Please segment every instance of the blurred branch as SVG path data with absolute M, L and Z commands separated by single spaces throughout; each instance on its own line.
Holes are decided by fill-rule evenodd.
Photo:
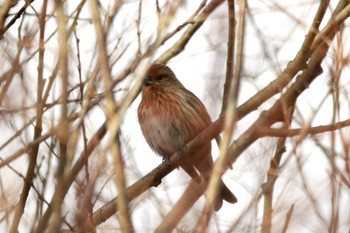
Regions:
M 30 151 L 29 156 L 29 163 L 26 175 L 19 200 L 14 214 L 13 221 L 11 226 L 10 233 L 14 233 L 18 232 L 18 227 L 23 214 L 26 204 L 29 192 L 36 174 L 35 173 L 35 168 L 36 166 L 40 143 L 36 143 L 38 144 L 34 144 Z M 41 48 L 39 54 L 38 80 L 37 85 L 37 94 L 36 117 L 36 121 L 34 129 L 33 141 L 34 141 L 40 138 L 42 133 L 43 104 L 42 100 L 43 88 L 43 68 L 44 50 L 45 49 Z M 40 19 L 40 42 L 42 42 L 44 37 L 45 27 L 45 21 L 47 5 L 47 0 L 45 0 L 43 4 L 42 11 Z
M 69 35 L 66 26 L 68 21 L 66 15 L 66 3 L 56 0 L 55 2 L 55 6 L 57 14 L 58 40 L 59 44 L 58 63 L 57 61 L 60 76 L 61 94 L 62 101 L 58 127 L 54 134 L 58 138 L 59 154 L 59 164 L 56 172 L 57 182 L 55 186 L 55 192 L 60 194 L 55 196 L 56 198 L 51 202 L 52 216 L 50 223 L 47 227 L 45 231 L 52 233 L 58 232 L 62 222 L 62 213 L 63 201 L 66 194 L 65 190 L 62 188 L 64 184 L 63 182 L 71 167 L 72 157 L 69 157 L 68 144 L 71 140 L 71 123 L 68 118 L 68 91 L 69 85 L 68 80 L 69 76 L 68 61 L 69 63 L 68 52 L 68 41 Z M 75 148 L 71 147 L 69 152 L 73 153 Z
M 128 205 L 128 200 L 125 191 L 125 178 L 119 140 L 119 126 L 120 118 L 114 112 L 118 104 L 115 99 L 113 93 L 113 85 L 107 50 L 106 40 L 108 31 L 105 32 L 100 21 L 100 13 L 98 10 L 98 2 L 95 0 L 90 0 L 90 9 L 92 16 L 92 20 L 94 24 L 97 37 L 97 42 L 99 50 L 99 62 L 101 65 L 102 76 L 104 81 L 105 97 L 107 101 L 106 105 L 107 119 L 107 131 L 110 137 L 108 142 L 109 148 L 114 158 L 114 165 L 116 173 L 115 181 L 118 192 L 118 197 L 116 200 L 120 211 L 118 217 L 122 232 L 133 232 L 133 226 L 130 215 Z M 119 4 L 115 4 L 117 7 Z M 114 9 L 119 9 L 119 7 Z
M 236 122 L 237 102 L 242 68 L 244 32 L 245 24 L 245 0 L 239 1 L 238 24 L 237 33 L 235 34 L 236 27 L 235 26 L 235 9 L 233 0 L 227 0 L 228 16 L 228 42 L 226 68 L 226 77 L 224 87 L 224 94 L 222 104 L 221 114 L 224 118 L 223 141 L 222 139 L 219 146 L 220 148 L 220 153 L 218 158 L 214 165 L 213 170 L 207 189 L 207 200 L 202 212 L 201 216 L 197 223 L 196 230 L 194 231 L 205 232 L 212 214 L 211 215 L 213 203 L 217 199 L 219 182 L 227 164 L 227 152 L 233 133 Z M 235 51 L 235 41 L 237 48 Z M 237 40 L 234 39 L 236 35 Z
M 2 87 L 0 94 L 0 106 L 2 106 L 6 95 L 9 88 L 12 82 L 13 82 L 14 76 L 16 73 L 20 72 L 21 68 L 20 63 L 20 57 L 23 51 L 23 46 L 20 46 L 13 61 L 11 68 L 3 75 L 0 80 L 0 84 L 2 84 L 2 82 L 6 82 L 5 83 Z
M 342 121 L 329 125 L 310 127 L 308 127 L 297 129 L 273 128 L 268 127 L 264 127 L 260 128 L 257 130 L 257 134 L 262 137 L 290 137 L 299 136 L 300 134 L 313 135 L 320 134 L 328 132 L 331 132 L 350 126 L 350 120 L 348 119 L 349 120 Z
M 57 197 L 56 196 L 60 195 L 62 191 L 62 193 L 66 193 L 72 184 L 75 180 L 78 174 L 82 168 L 86 163 L 86 161 L 88 158 L 99 144 L 106 132 L 106 128 L 104 123 L 91 138 L 87 145 L 86 149 L 83 151 L 74 165 L 71 169 L 71 171 L 62 181 L 62 186 L 60 192 L 55 192 L 50 202 L 50 206 L 52 205 L 54 201 Z M 52 214 L 52 208 L 49 207 L 41 218 L 37 226 L 33 232 L 39 233 L 44 232 L 46 225 L 50 218 Z
M 18 2 L 18 0 L 6 0 L 8 1 L 4 1 L 2 5 L 0 5 L 0 32 L 2 32 L 4 28 L 5 21 L 8 16 L 8 14 L 11 8 L 15 6 Z
M 345 20 L 349 17 L 350 13 L 350 5 L 349 5 L 347 0 L 341 0 L 333 12 L 331 18 L 328 22 L 327 24 L 317 35 L 311 46 L 311 51 L 315 50 L 324 43 L 329 43 L 331 42 L 328 37 L 338 31 L 341 24 L 343 24 Z M 323 1 L 327 2 L 326 0 Z
M 261 225 L 261 231 L 264 233 L 271 233 L 273 211 L 274 209 L 273 207 L 274 187 L 279 174 L 280 168 L 280 164 L 282 157 L 286 150 L 285 147 L 286 137 L 279 137 L 276 146 L 275 152 L 273 157 L 270 162 L 270 166 L 267 175 L 267 182 L 262 184 L 262 188 L 264 197 L 263 218 Z M 292 121 L 295 108 L 295 105 L 288 106 L 286 117 L 282 127 L 288 129 L 290 126 Z
M 291 205 L 291 206 L 286 216 L 285 220 L 281 233 L 286 233 L 291 219 L 292 214 L 294 209 L 294 205 Z
M 201 4 L 199 6 L 195 12 L 183 23 L 180 25 L 175 29 L 171 32 L 167 33 L 164 37 L 161 42 L 161 44 L 163 44 L 169 39 L 175 35 L 175 34 L 181 30 L 186 26 L 194 23 L 195 19 L 202 9 L 205 7 L 207 0 L 202 0 Z
M 23 148 L 20 149 L 6 158 L 7 159 L 0 159 L 2 161 L 0 164 L 0 168 L 9 164 L 20 156 L 30 151 L 44 141 L 51 136 L 52 136 L 52 132 L 49 132 L 37 138 L 29 143 Z
M 234 65 L 235 43 L 235 31 L 236 27 L 235 10 L 234 1 L 230 0 L 227 1 L 228 11 L 228 45 L 227 49 L 226 70 L 226 74 L 223 93 L 223 99 L 222 103 L 221 112 L 222 115 L 226 114 L 226 110 L 228 101 L 233 97 L 232 91 L 233 91 L 232 81 L 234 77 Z M 236 99 L 231 99 L 233 100 L 229 102 L 236 102 Z M 240 36 L 243 37 L 242 33 Z
M 0 40 L 4 39 L 3 38 L 4 33 L 19 19 L 28 6 L 30 6 L 33 1 L 34 3 L 34 0 L 27 0 L 23 6 L 15 15 L 5 27 L 4 26 L 5 21 L 8 16 L 8 11 L 9 13 L 10 8 L 17 4 L 18 1 L 14 0 L 5 0 L 5 4 L 0 6 Z
M 161 55 L 155 62 L 156 63 L 167 63 L 170 59 L 178 54 L 182 51 L 183 51 L 185 47 L 194 34 L 202 25 L 205 21 L 216 8 L 223 3 L 223 0 L 212 0 L 203 10 L 194 20 L 192 25 L 184 32 L 180 39 L 175 42 L 173 46 Z
M 192 179 L 191 180 L 191 181 L 187 188 L 182 195 L 170 212 L 168 213 L 154 232 L 159 233 L 173 232 L 173 231 L 176 227 L 180 221 L 195 203 L 203 194 L 205 191 L 205 186 L 206 186 L 205 182 L 198 183 L 198 180 Z
M 290 61 L 287 66 L 278 77 L 265 87 L 253 96 L 241 106 L 243 112 L 251 108 L 251 107 L 256 108 L 264 102 L 276 94 L 280 93 L 283 88 L 287 85 L 298 72 L 306 68 L 306 64 L 309 59 L 311 54 L 315 49 L 321 42 L 320 35 L 325 35 L 330 32 L 332 28 L 329 22 L 325 27 L 319 34 L 318 32 L 318 28 L 324 16 L 325 12 L 327 8 L 327 1 L 323 1 L 318 10 L 316 14 L 315 19 L 312 24 L 306 37 L 301 47 L 295 56 L 294 60 Z M 333 16 L 331 21 L 334 26 L 341 24 L 349 15 L 349 12 L 346 17 L 342 14 L 343 17 L 336 16 L 336 21 Z M 339 10 L 334 12 L 334 16 L 335 15 L 339 14 Z M 340 9 L 343 4 L 339 4 L 338 6 Z

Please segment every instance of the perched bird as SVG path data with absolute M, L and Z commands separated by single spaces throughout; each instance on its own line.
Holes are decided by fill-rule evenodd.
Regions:
M 138 109 L 138 117 L 142 132 L 149 146 L 158 154 L 167 159 L 174 153 L 181 150 L 186 144 L 200 133 L 211 124 L 211 119 L 204 105 L 193 93 L 186 89 L 178 79 L 170 68 L 162 64 L 153 64 L 150 68 L 144 81 L 142 92 L 142 99 Z M 203 141 L 192 150 L 190 154 L 185 155 L 187 159 L 179 164 L 189 175 L 193 177 L 197 174 L 197 169 L 208 184 L 213 168 L 213 160 L 211 156 L 211 141 Z M 224 200 L 230 203 L 235 203 L 237 200 L 220 178 L 218 194 L 218 197 L 214 204 L 214 208 L 216 211 L 220 209 Z

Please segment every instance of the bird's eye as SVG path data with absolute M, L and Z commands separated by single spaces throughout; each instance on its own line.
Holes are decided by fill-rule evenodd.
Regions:
M 158 81 L 162 80 L 164 77 L 165 76 L 159 76 L 155 79 Z

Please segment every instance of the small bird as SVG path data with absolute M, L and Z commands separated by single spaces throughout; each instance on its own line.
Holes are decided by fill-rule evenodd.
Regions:
M 144 83 L 142 91 L 142 99 L 138 109 L 138 118 L 142 132 L 147 142 L 152 149 L 166 160 L 174 153 L 180 151 L 184 146 L 212 123 L 209 115 L 204 105 L 193 93 L 186 89 L 178 79 L 170 68 L 162 64 L 153 64 L 148 71 Z M 211 141 L 203 141 L 192 150 L 191 153 L 186 155 L 186 161 L 182 160 L 179 165 L 192 177 L 198 176 L 197 169 L 207 184 L 209 180 L 213 169 L 213 160 L 211 156 Z M 220 178 L 219 186 L 218 197 L 214 204 L 214 208 L 217 212 L 221 208 L 223 200 L 232 203 L 238 202 L 236 198 L 227 187 Z

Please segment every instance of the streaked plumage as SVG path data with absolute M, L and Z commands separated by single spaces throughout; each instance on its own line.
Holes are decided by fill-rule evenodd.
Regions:
M 154 151 L 165 158 L 182 149 L 182 147 L 211 124 L 211 119 L 203 103 L 191 92 L 186 89 L 180 82 L 170 68 L 161 64 L 152 65 L 147 74 L 142 92 L 142 100 L 138 109 L 138 116 L 142 132 L 147 142 Z M 208 181 L 212 172 L 213 162 L 211 155 L 211 142 L 206 141 L 197 146 L 189 156 L 192 156 L 180 165 L 188 174 L 193 174 L 195 168 L 199 171 L 205 180 Z M 236 198 L 225 185 L 221 179 L 219 197 L 214 207 L 216 211 L 221 208 L 223 199 L 231 203 L 237 202 Z

